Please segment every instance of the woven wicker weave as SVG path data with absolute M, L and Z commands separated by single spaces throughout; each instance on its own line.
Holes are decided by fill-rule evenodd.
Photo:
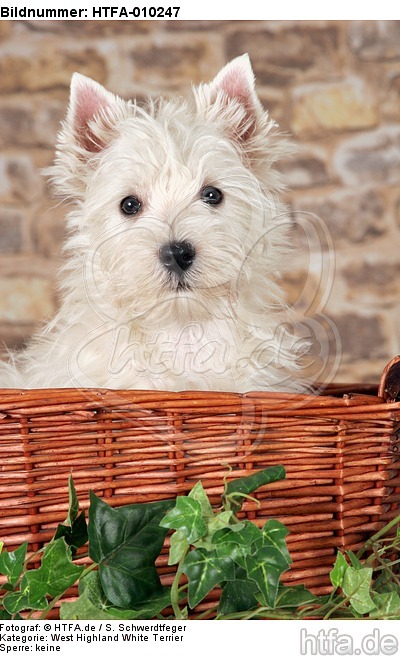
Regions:
M 355 549 L 397 513 L 400 462 L 396 453 L 397 430 L 400 422 L 400 402 L 389 398 L 400 378 L 392 375 L 400 365 L 398 357 L 385 369 L 379 392 L 363 387 L 363 395 L 342 387 L 328 390 L 328 395 L 317 396 L 265 393 L 240 394 L 201 392 L 169 393 L 142 391 L 76 390 L 0 390 L 0 538 L 8 548 L 14 548 L 27 539 L 33 552 L 50 539 L 58 522 L 65 519 L 68 502 L 67 483 L 71 471 L 83 508 L 88 504 L 88 491 L 92 490 L 114 506 L 173 497 L 188 492 L 199 478 L 216 503 L 225 477 L 241 476 L 255 469 L 279 463 L 286 467 L 287 479 L 267 486 L 256 493 L 261 505 L 246 501 L 244 508 L 246 516 L 261 525 L 270 517 L 278 518 L 289 528 L 288 544 L 293 560 L 293 567 L 284 577 L 285 582 L 302 583 L 320 594 L 329 590 L 329 570 L 338 548 Z M 168 574 L 166 559 L 160 558 L 160 572 Z

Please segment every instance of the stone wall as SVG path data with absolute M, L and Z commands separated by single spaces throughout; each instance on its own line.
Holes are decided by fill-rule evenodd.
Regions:
M 190 82 L 208 81 L 230 59 L 246 51 L 251 55 L 261 99 L 283 130 L 292 133 L 300 148 L 295 158 L 282 164 L 290 190 L 288 196 L 295 228 L 296 253 L 285 281 L 291 301 L 306 315 L 318 314 L 320 325 L 328 326 L 339 381 L 376 381 L 386 361 L 400 351 L 400 254 L 400 21 L 257 22 L 221 21 L 134 22 L 114 21 L 4 21 L 0 23 L 0 338 L 9 348 L 20 344 L 57 306 L 53 279 L 59 263 L 65 208 L 55 201 L 39 171 L 52 161 L 56 134 L 67 104 L 70 75 L 76 70 L 92 77 L 123 97 L 185 93 Z

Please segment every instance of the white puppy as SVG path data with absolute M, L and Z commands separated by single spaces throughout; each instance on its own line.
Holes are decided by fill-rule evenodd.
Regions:
M 68 217 L 68 235 L 64 250 L 67 259 L 60 276 L 61 306 L 56 316 L 30 343 L 26 349 L 0 365 L 0 387 L 97 387 L 145 389 L 281 390 L 299 391 L 305 388 L 297 373 L 304 344 L 292 335 L 279 280 L 287 250 L 289 218 L 278 197 L 283 187 L 274 162 L 292 150 L 262 107 L 254 90 L 254 76 L 246 54 L 226 65 L 212 82 L 193 89 L 194 101 L 192 108 L 181 99 L 151 102 L 144 108 L 122 100 L 95 82 L 77 74 L 73 75 L 69 111 L 59 136 L 56 161 L 50 172 L 55 188 L 75 205 Z

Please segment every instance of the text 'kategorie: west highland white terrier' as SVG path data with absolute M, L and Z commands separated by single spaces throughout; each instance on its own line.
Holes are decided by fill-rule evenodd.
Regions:
M 21 351 L 0 365 L 0 387 L 95 387 L 178 390 L 185 389 L 302 391 L 305 387 L 297 372 L 305 343 L 294 336 L 287 319 L 279 275 L 287 255 L 288 213 L 279 198 L 283 183 L 273 164 L 292 150 L 261 105 L 254 89 L 254 75 L 246 54 L 227 64 L 212 82 L 193 89 L 194 104 L 191 109 L 183 99 L 150 101 L 145 108 L 117 97 L 92 80 L 78 74 L 72 77 L 70 107 L 59 137 L 56 161 L 49 173 L 58 192 L 75 204 L 68 218 L 68 234 L 64 252 L 67 258 L 60 277 L 61 305 L 56 317 Z

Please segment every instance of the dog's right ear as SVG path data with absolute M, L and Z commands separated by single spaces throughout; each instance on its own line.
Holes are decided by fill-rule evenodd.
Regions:
M 117 96 L 108 91 L 98 83 L 85 76 L 75 73 L 72 78 L 71 84 L 69 108 L 58 139 L 56 159 L 55 165 L 49 170 L 55 184 L 63 194 L 74 195 L 84 190 L 88 161 L 103 150 L 117 136 L 120 123 L 128 114 L 128 104 Z

